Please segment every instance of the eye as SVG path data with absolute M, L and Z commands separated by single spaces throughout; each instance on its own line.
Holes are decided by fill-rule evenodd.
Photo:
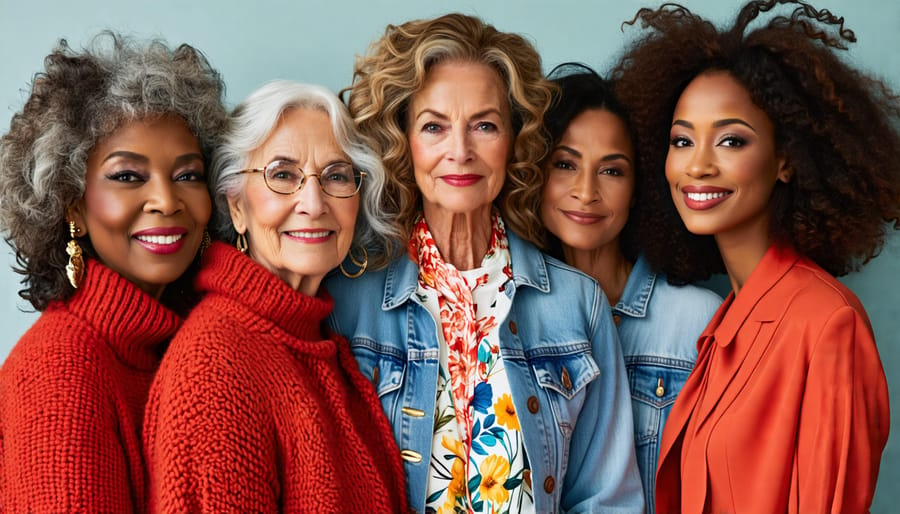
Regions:
M 144 177 L 137 172 L 130 170 L 123 170 L 121 171 L 117 171 L 107 175 L 107 179 L 114 181 L 127 183 L 140 182 L 144 181 Z
M 552 162 L 553 168 L 563 170 L 569 170 L 574 171 L 576 168 L 573 162 L 563 159 L 559 159 L 561 160 L 556 160 Z
M 692 142 L 687 138 L 683 136 L 672 136 L 670 139 L 670 146 L 677 148 L 682 148 L 692 146 Z
M 344 163 L 329 166 L 322 172 L 322 180 L 334 183 L 354 183 L 354 172 L 352 166 Z
M 620 177 L 618 176 L 624 176 L 624 172 L 620 168 L 612 167 L 602 168 L 598 170 L 598 175 L 604 175 Z
M 498 131 L 497 125 L 491 122 L 486 121 L 482 121 L 475 124 L 474 128 L 476 131 L 492 133 Z
M 436 123 L 429 122 L 423 125 L 422 132 L 435 134 L 440 132 L 442 129 L 442 127 Z
M 273 181 L 279 181 L 292 182 L 300 179 L 299 171 L 296 167 L 289 163 L 279 161 L 275 161 L 266 167 L 266 175 L 268 180 Z
M 747 143 L 746 139 L 739 136 L 730 135 L 725 137 L 721 140 L 719 144 L 720 146 L 738 148 L 745 146 Z
M 205 173 L 201 170 L 185 170 L 177 175 L 175 178 L 175 181 L 180 182 L 205 182 L 206 178 Z

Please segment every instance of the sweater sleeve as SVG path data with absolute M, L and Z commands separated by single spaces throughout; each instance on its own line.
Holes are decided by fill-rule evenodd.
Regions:
M 114 404 L 114 398 L 102 365 L 93 349 L 83 341 L 46 345 L 35 339 L 21 341 L 5 363 L 0 384 L 0 412 L 2 416 L 2 447 L 0 451 L 0 504 L 5 512 L 132 512 L 134 502 L 129 477 L 129 465 L 120 435 L 120 426 Z
M 792 495 L 800 500 L 795 512 L 868 513 L 874 492 L 881 456 L 889 431 L 889 409 L 887 384 L 871 330 L 864 317 L 850 307 L 843 307 L 830 317 L 823 328 L 811 357 L 801 413 L 797 451 L 798 495 Z
M 145 421 L 145 447 L 150 475 L 150 492 L 151 512 L 167 513 L 184 512 L 277 512 L 280 490 L 276 465 L 278 459 L 274 426 L 265 408 L 267 398 L 254 387 L 260 381 L 242 366 L 241 359 L 228 351 L 228 345 L 239 344 L 231 337 L 204 336 L 186 341 L 180 333 L 172 343 L 152 388 Z

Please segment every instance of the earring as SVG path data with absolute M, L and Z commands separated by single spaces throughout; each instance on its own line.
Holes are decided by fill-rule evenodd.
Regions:
M 351 279 L 356 278 L 360 276 L 366 271 L 368 263 L 368 255 L 365 247 L 361 246 L 359 247 L 363 250 L 364 257 L 363 261 L 359 261 L 352 255 L 352 251 L 348 251 L 348 256 L 352 263 L 360 269 L 355 273 L 348 273 L 343 266 L 343 262 L 339 266 L 340 270 L 344 276 Z
M 241 253 L 246 254 L 249 246 L 245 234 L 239 233 L 236 240 L 235 246 Z
M 202 256 L 205 250 L 209 247 L 211 243 L 211 239 L 207 229 L 204 229 L 203 235 L 199 249 L 199 255 Z
M 69 281 L 73 288 L 77 289 L 80 285 L 82 281 L 84 273 L 84 264 L 81 247 L 78 244 L 74 235 L 80 231 L 75 225 L 75 221 L 69 221 L 70 240 L 67 245 L 66 252 L 69 256 L 68 264 L 66 266 L 66 273 Z

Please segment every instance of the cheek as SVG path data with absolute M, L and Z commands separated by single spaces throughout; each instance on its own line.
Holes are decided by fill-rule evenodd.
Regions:
M 253 230 L 265 232 L 276 229 L 286 217 L 290 215 L 291 207 L 288 202 L 281 202 L 266 191 L 261 191 L 260 188 L 252 187 L 247 189 L 244 199 L 245 213 L 245 218 L 249 230 Z
M 107 228 L 120 228 L 124 231 L 133 216 L 140 211 L 140 204 L 132 200 L 125 194 L 106 191 L 99 191 L 95 189 L 85 191 L 85 215 L 88 226 L 100 224 Z
M 342 205 L 333 210 L 336 220 L 340 227 L 339 251 L 344 254 L 349 250 L 354 234 L 355 225 L 359 210 L 359 196 L 357 195 L 351 205 Z
M 188 208 L 192 219 L 199 225 L 206 225 L 211 215 L 212 207 L 211 201 L 209 195 L 204 187 L 189 191 L 184 196 L 184 201 Z

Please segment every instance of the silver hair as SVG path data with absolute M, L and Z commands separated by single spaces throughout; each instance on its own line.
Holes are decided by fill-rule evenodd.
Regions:
M 265 143 L 286 111 L 293 109 L 316 109 L 328 114 L 337 143 L 355 167 L 367 173 L 360 190 L 362 208 L 356 222 L 353 242 L 366 248 L 369 254 L 369 265 L 373 269 L 386 265 L 389 256 L 385 254 L 386 241 L 399 236 L 381 209 L 385 178 L 383 164 L 367 138 L 358 131 L 346 107 L 335 94 L 322 86 L 280 80 L 268 83 L 252 93 L 235 109 L 230 118 L 230 125 L 214 155 L 209 184 L 216 208 L 210 226 L 220 239 L 233 243 L 238 238 L 229 213 L 228 199 L 241 198 L 248 175 L 239 173 L 248 167 L 251 154 Z
M 9 130 L 0 140 L 0 230 L 17 255 L 14 270 L 23 275 L 24 289 L 18 293 L 38 310 L 43 310 L 50 301 L 64 299 L 73 294 L 65 275 L 67 230 L 66 211 L 80 200 L 84 194 L 87 157 L 97 141 L 129 122 L 164 114 L 174 114 L 184 119 L 198 140 L 207 161 L 225 127 L 226 113 L 223 103 L 224 82 L 201 53 L 187 44 L 171 49 L 163 40 L 138 41 L 107 31 L 96 36 L 82 52 L 74 51 L 64 39 L 44 60 L 44 70 L 34 76 L 29 97 L 22 110 L 13 115 Z M 94 256 L 89 236 L 79 240 L 87 256 Z

